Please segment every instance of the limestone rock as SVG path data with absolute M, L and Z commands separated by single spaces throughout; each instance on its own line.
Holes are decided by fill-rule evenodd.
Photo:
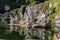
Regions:
M 33 6 L 27 5 L 23 14 L 22 12 L 19 14 L 19 17 L 18 16 L 17 13 L 13 12 L 12 13 L 9 13 L 9 12 L 4 14 L 3 16 L 5 17 L 5 16 L 8 17 L 6 19 L 9 18 L 10 19 L 9 22 L 11 22 L 8 24 L 10 29 L 9 30 L 10 30 L 10 34 L 12 31 L 17 31 L 19 27 L 19 31 L 18 32 L 20 32 L 20 34 L 23 32 L 26 37 L 25 38 L 31 38 L 31 37 L 36 37 L 37 38 L 38 37 L 41 40 L 42 39 L 42 40 L 45 40 L 44 36 L 45 36 L 45 26 L 46 26 L 46 15 L 45 15 L 45 7 L 43 3 L 40 4 L 37 4 Z M 19 18 L 19 17 L 21 17 Z M 9 14 L 8 13 L 9 13 Z M 20 19 L 20 20 L 19 20 Z
M 55 17 L 54 23 L 56 30 L 60 31 L 59 28 L 60 30 L 60 13 L 56 15 L 58 16 Z

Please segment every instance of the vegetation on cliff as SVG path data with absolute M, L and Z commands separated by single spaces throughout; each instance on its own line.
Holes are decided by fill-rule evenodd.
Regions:
M 54 38 L 53 36 L 55 35 L 55 33 L 59 33 L 59 30 L 57 31 L 58 28 L 57 28 L 57 25 L 55 24 L 55 21 L 57 21 L 60 20 L 59 18 L 56 19 L 56 17 L 59 17 L 60 16 L 60 0 L 0 0 L 0 14 L 4 14 L 5 12 L 13 12 L 13 14 L 8 14 L 8 15 L 13 15 L 9 17 L 12 17 L 13 18 L 13 17 L 18 17 L 20 19 L 18 20 L 20 22 L 19 20 L 21 20 L 21 23 L 25 24 L 23 22 L 25 21 L 25 19 L 28 19 L 28 17 L 26 18 L 26 16 L 28 16 L 29 15 L 30 16 L 31 13 L 32 13 L 31 11 L 33 11 L 33 13 L 35 12 L 35 13 L 37 13 L 37 16 L 33 18 L 33 16 L 31 16 L 32 17 L 31 20 L 34 19 L 34 20 L 39 20 L 38 15 L 39 17 L 43 17 L 43 19 L 45 18 L 46 19 L 46 21 L 44 20 L 44 21 L 42 20 L 43 22 L 39 21 L 36 23 L 41 22 L 40 25 L 42 25 L 44 22 L 47 23 L 47 25 L 46 25 L 46 36 L 45 37 L 46 37 L 46 40 L 55 40 L 53 39 Z M 0 33 L 2 34 L 0 37 L 3 37 L 6 36 L 6 39 L 9 36 L 9 38 L 7 40 L 9 40 L 9 38 L 11 38 L 11 36 L 13 36 L 14 38 L 10 40 L 19 40 L 20 37 L 23 37 L 23 38 L 26 36 L 23 36 L 23 35 L 19 35 L 19 33 L 17 32 L 17 35 L 16 32 L 13 32 L 11 34 L 9 34 L 7 36 L 4 34 L 5 31 L 4 31 L 5 29 L 7 29 L 7 28 L 3 28 L 3 27 L 5 27 L 8 23 L 7 24 L 4 24 L 5 26 L 2 26 L 2 28 L 0 27 L 1 32 Z M 4 18 L 1 19 L 4 19 L 3 21 L 6 20 L 4 19 L 6 17 L 4 16 Z M 15 37 L 13 36 L 13 34 L 16 34 Z M 17 14 L 18 16 L 16 16 L 15 14 Z M 18 26 L 19 27 L 19 26 L 22 26 L 19 24 L 19 26 Z M 40 11 L 42 14 L 40 14 Z M 18 38 L 16 38 L 16 35 Z M 36 8 L 34 8 L 35 6 Z M 41 9 L 43 9 L 42 11 Z M 30 14 L 28 14 L 30 12 Z M 25 19 L 23 19 L 25 17 Z M 17 36 L 18 34 L 19 36 Z M 14 39 L 14 38 L 16 38 L 16 39 Z M 29 10 L 32 9 L 32 10 Z M 27 21 L 25 22 L 26 23 Z M 34 22 L 35 23 L 36 21 Z M 1 29 L 4 29 L 4 30 Z M 4 36 L 1 36 L 4 35 Z M 29 9 L 29 8 L 31 8 Z M 34 9 L 36 9 L 34 10 Z M 36 11 L 36 10 L 38 10 Z M 42 16 L 42 15 L 44 15 Z M 21 17 L 22 16 L 22 18 Z M 46 21 L 48 21 L 46 22 Z M 48 25 L 48 24 L 50 24 Z M 47 26 L 49 26 L 47 27 Z M 12 35 L 10 36 L 10 35 Z M 40 7 L 39 6 L 40 6 Z M 41 6 L 42 6 L 42 7 Z M 37 7 L 38 7 L 38 8 Z M 29 12 L 28 11 L 29 11 Z M 14 14 L 14 15 L 13 14 Z M 28 14 L 28 15 L 27 14 Z M 34 14 L 33 14 L 34 15 Z M 35 14 L 36 15 L 36 14 Z M 15 16 L 14 16 L 15 15 Z M 40 15 L 40 16 L 39 15 Z M 7 17 L 8 17 L 8 16 Z M 12 16 L 13 16 L 13 17 Z M 35 18 L 35 19 L 34 18 Z M 41 18 L 40 18 L 41 19 Z M 22 20 L 21 20 L 22 19 Z M 28 20 L 29 21 L 29 20 Z M 16 22 L 17 23 L 17 22 Z M 41 24 L 42 23 L 42 24 Z M 59 23 L 58 23 L 59 24 Z M 35 24 L 36 25 L 36 24 Z M 30 25 L 31 26 L 31 25 Z M 59 26 L 60 27 L 60 26 Z M 57 29 L 56 28 L 57 28 Z M 24 34 L 24 33 L 23 33 Z

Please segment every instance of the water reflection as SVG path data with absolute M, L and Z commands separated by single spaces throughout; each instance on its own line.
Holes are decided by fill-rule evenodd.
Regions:
M 24 36 L 19 34 L 19 32 L 12 31 L 10 34 L 5 34 L 5 28 L 4 27 L 0 27 L 0 39 L 9 40 L 24 40 Z

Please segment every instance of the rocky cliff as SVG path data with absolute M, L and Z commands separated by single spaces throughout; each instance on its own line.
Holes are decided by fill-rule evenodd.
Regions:
M 59 18 L 60 16 L 59 10 L 60 10 L 59 7 L 58 3 L 57 3 L 57 1 L 54 2 L 54 1 L 46 1 L 46 2 L 42 2 L 38 4 L 31 5 L 29 4 L 29 5 L 24 5 L 24 7 L 21 7 L 21 9 L 20 8 L 18 8 L 14 10 L 10 10 L 10 7 L 9 6 L 5 6 L 6 12 L 4 12 L 3 14 L 1 14 L 0 19 L 1 19 L 1 24 L 3 24 L 4 23 L 6 25 L 6 28 L 7 28 L 5 33 L 8 33 L 8 32 L 11 33 L 13 31 L 19 32 L 22 35 L 23 34 L 25 36 L 25 39 L 33 39 L 35 38 L 40 40 L 45 40 L 45 38 L 47 38 L 46 40 L 50 40 L 52 39 L 51 36 L 54 36 L 52 34 L 54 34 L 53 32 L 57 32 L 56 30 L 58 30 L 59 33 L 59 30 L 58 29 L 60 29 L 60 26 L 59 26 L 60 24 L 59 24 L 60 23 L 60 18 Z M 6 7 L 9 7 L 6 9 Z M 47 35 L 48 35 L 48 38 L 47 38 Z M 8 12 L 7 9 L 9 10 Z M 48 34 L 50 34 L 49 36 Z M 20 10 L 23 9 L 23 10 Z M 56 29 L 56 30 L 55 30 Z

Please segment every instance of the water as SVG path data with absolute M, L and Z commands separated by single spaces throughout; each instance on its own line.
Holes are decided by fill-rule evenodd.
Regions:
M 3 27 L 0 27 L 0 39 L 9 40 L 24 40 L 24 36 L 19 34 L 19 32 L 12 31 L 11 33 L 7 34 L 5 34 L 5 30 L 7 30 Z

